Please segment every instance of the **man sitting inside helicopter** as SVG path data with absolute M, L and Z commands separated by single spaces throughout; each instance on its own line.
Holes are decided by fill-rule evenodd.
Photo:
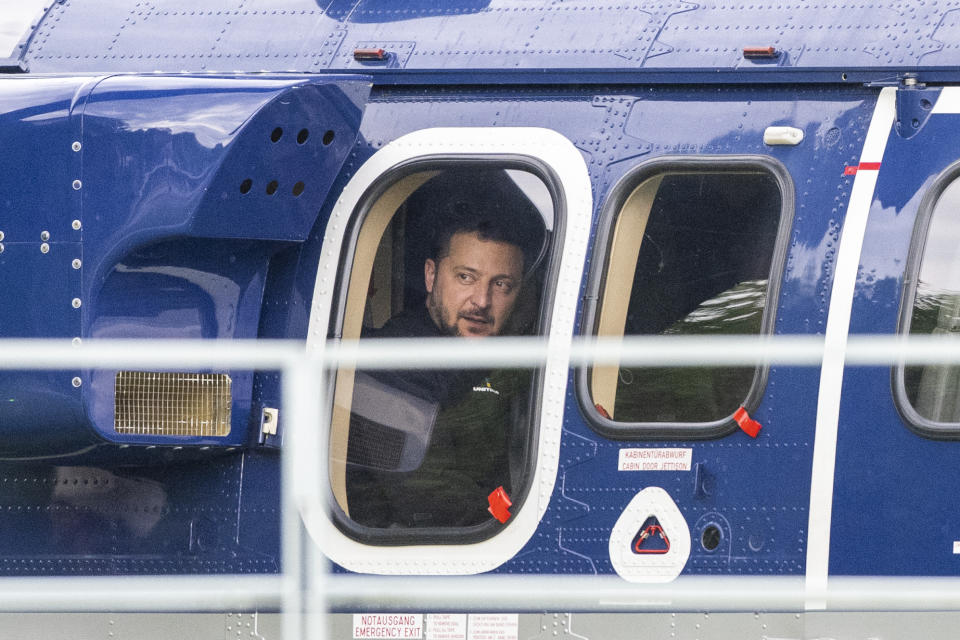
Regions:
M 347 494 L 350 518 L 360 525 L 379 528 L 467 527 L 490 521 L 487 496 L 501 486 L 509 494 L 512 488 L 510 454 L 525 407 L 520 408 L 530 382 L 529 370 L 447 370 L 358 371 L 354 389 L 348 450 Z M 543 225 L 529 202 L 503 193 L 503 171 L 473 171 L 467 176 L 449 171 L 426 184 L 435 192 L 447 195 L 431 199 L 435 236 L 423 264 L 424 302 L 394 316 L 381 328 L 368 333 L 369 337 L 454 337 L 477 338 L 517 333 L 517 305 L 530 296 L 524 286 L 544 239 Z

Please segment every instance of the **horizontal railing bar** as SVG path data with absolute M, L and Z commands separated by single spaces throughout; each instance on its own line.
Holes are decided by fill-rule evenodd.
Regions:
M 647 366 L 700 366 L 711 365 L 734 366 L 754 366 L 759 363 L 800 366 L 820 366 L 825 354 L 832 357 L 842 354 L 847 364 L 858 366 L 892 365 L 900 362 L 910 364 L 960 363 L 960 340 L 939 336 L 904 337 L 863 335 L 850 337 L 845 350 L 837 347 L 827 348 L 822 336 L 636 336 L 619 339 L 601 338 L 575 338 L 567 343 L 551 344 L 540 338 L 504 338 L 449 341 L 438 354 L 434 346 L 438 340 L 405 339 L 350 341 L 327 347 L 327 358 L 333 362 L 340 361 L 367 369 L 396 369 L 423 366 L 458 369 L 468 366 L 528 366 L 544 362 L 550 356 L 567 351 L 571 367 L 596 365 Z
M 304 343 L 291 340 L 147 340 L 136 339 L 124 340 L 84 340 L 79 346 L 65 340 L 49 339 L 1 339 L 0 344 L 0 370 L 34 369 L 63 370 L 82 368 L 149 369 L 167 369 L 176 370 L 218 367 L 229 368 L 281 369 L 305 357 Z
M 617 577 L 575 576 L 488 575 L 457 577 L 418 577 L 336 575 L 328 578 L 326 603 L 334 611 L 512 611 L 677 612 L 686 611 L 741 612 L 765 611 L 796 612 L 807 610 L 809 602 L 825 602 L 828 611 L 960 611 L 960 578 L 924 577 L 834 577 L 825 590 L 813 592 L 805 588 L 802 577 L 682 577 L 669 584 L 631 584 Z M 281 604 L 281 579 L 280 575 L 80 577 L 0 577 L 0 612 L 149 612 L 278 611 Z
M 0 577 L 0 612 L 89 612 L 102 611 L 125 612 L 230 612 L 279 610 L 281 605 L 281 575 L 225 575 L 219 576 L 199 575 L 123 576 Z
M 759 363 L 799 366 L 820 366 L 824 356 L 843 357 L 847 364 L 857 366 L 887 366 L 900 362 L 907 364 L 960 363 L 960 340 L 942 336 L 919 336 L 909 337 L 862 335 L 850 336 L 846 348 L 826 347 L 822 336 L 638 336 L 615 339 L 580 338 L 550 343 L 542 338 L 501 337 L 478 340 L 421 339 L 372 339 L 360 341 L 329 342 L 323 350 L 306 351 L 303 342 L 286 340 L 88 340 L 78 347 L 62 340 L 0 339 L 0 370 L 25 369 L 127 368 L 132 369 L 236 368 L 281 369 L 306 358 L 315 366 L 344 364 L 367 369 L 439 368 L 490 367 L 531 366 L 543 363 L 551 356 L 569 356 L 570 366 L 609 365 L 638 366 L 753 366 Z
M 827 589 L 816 591 L 807 590 L 802 577 L 681 577 L 669 584 L 631 584 L 617 577 L 553 575 L 506 575 L 436 578 L 344 576 L 329 578 L 328 604 L 335 611 L 447 611 L 451 612 L 484 611 L 680 612 L 684 611 L 739 612 L 767 611 L 800 612 L 813 609 L 836 611 L 960 611 L 960 578 L 839 577 L 830 579 Z

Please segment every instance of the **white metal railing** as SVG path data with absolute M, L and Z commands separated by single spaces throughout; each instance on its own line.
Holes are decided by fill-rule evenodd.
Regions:
M 613 577 L 577 576 L 481 576 L 458 578 L 399 578 L 332 575 L 304 528 L 301 512 L 325 508 L 326 448 L 323 371 L 345 361 L 365 369 L 460 368 L 465 361 L 474 366 L 528 366 L 545 363 L 551 348 L 544 339 L 494 338 L 481 340 L 369 340 L 328 344 L 310 354 L 297 341 L 86 341 L 80 345 L 54 340 L 0 340 L 0 369 L 162 369 L 207 368 L 276 370 L 283 373 L 284 453 L 282 457 L 282 574 L 275 576 L 6 577 L 0 580 L 0 611 L 211 611 L 283 609 L 285 639 L 323 636 L 322 614 L 328 607 L 394 610 L 406 608 L 442 610 L 713 611 L 803 611 L 807 602 L 818 600 L 837 610 L 960 610 L 960 579 L 830 578 L 827 588 L 812 594 L 801 577 L 683 577 L 668 585 L 635 585 Z M 575 339 L 558 347 L 573 367 L 604 364 L 680 366 L 776 364 L 819 367 L 825 356 L 853 365 L 960 363 L 960 341 L 931 336 L 909 338 L 851 335 L 843 352 L 826 352 L 822 336 L 633 337 L 621 339 Z
M 430 339 L 369 339 L 328 343 L 324 350 L 306 354 L 302 342 L 287 340 L 88 340 L 78 345 L 62 340 L 0 339 L 0 370 L 103 368 L 174 368 L 216 366 L 235 368 L 283 370 L 305 364 L 318 369 L 322 366 L 335 367 L 343 359 L 365 369 L 394 369 L 424 367 L 458 369 L 468 360 L 472 366 L 527 366 L 545 362 L 549 349 L 545 339 L 504 337 L 457 341 Z M 621 364 L 639 366 L 753 365 L 764 361 L 781 365 L 819 366 L 825 351 L 823 336 L 799 335 L 795 336 L 682 336 L 638 336 L 621 338 L 576 338 L 565 344 L 572 366 Z M 960 340 L 939 336 L 898 336 L 850 335 L 842 355 L 847 364 L 858 366 L 884 366 L 903 361 L 907 364 L 960 363 Z
M 439 578 L 383 577 L 348 575 L 331 580 L 327 604 L 338 609 L 375 611 L 444 611 L 461 612 L 465 610 L 495 611 L 678 612 L 805 612 L 811 602 L 827 602 L 826 610 L 837 611 L 960 611 L 960 578 L 880 577 L 831 577 L 827 589 L 810 590 L 802 576 L 682 576 L 670 584 L 630 584 L 616 576 L 572 576 L 489 575 Z

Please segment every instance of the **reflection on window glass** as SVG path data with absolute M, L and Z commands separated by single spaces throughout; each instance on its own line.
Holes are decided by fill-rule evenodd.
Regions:
M 909 330 L 910 334 L 960 337 L 960 245 L 960 217 L 957 213 L 960 202 L 960 182 L 955 181 L 944 190 L 937 203 L 932 214 L 924 244 Z M 960 368 L 956 365 L 905 366 L 904 381 L 908 400 L 922 417 L 935 422 L 960 422 Z
M 764 172 L 693 172 L 660 174 L 642 182 L 626 200 L 617 219 L 607 261 L 605 285 L 601 295 L 597 329 L 599 336 L 760 334 L 769 276 L 781 213 L 781 194 L 775 178 Z M 630 367 L 597 367 L 592 370 L 590 383 L 593 402 L 600 414 L 624 423 L 703 423 L 726 419 L 745 401 L 756 373 L 753 367 L 644 368 Z
M 553 206 L 546 186 L 534 174 L 520 170 L 458 165 L 449 168 L 420 172 L 398 180 L 371 206 L 359 232 L 342 330 L 343 337 L 476 339 L 537 333 L 546 249 L 552 224 Z M 464 528 L 496 523 L 487 497 L 500 488 L 514 503 L 525 493 L 533 437 L 532 370 L 481 369 L 465 364 L 454 370 L 338 371 L 331 451 L 331 481 L 341 506 L 352 522 L 387 534 L 415 529 Z

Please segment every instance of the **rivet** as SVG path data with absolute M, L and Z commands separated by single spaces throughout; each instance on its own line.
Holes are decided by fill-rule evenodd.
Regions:
M 79 388 L 82 384 L 82 379 L 79 377 L 73 377 L 72 380 L 72 386 L 76 388 Z
M 79 180 L 74 180 L 72 184 L 73 190 L 77 190 L 81 189 L 83 183 Z
M 72 260 L 72 265 L 73 269 L 80 269 L 82 265 L 82 261 L 80 259 L 76 258 Z
M 40 245 L 40 249 L 41 253 L 45 254 L 49 252 L 50 248 L 49 244 L 45 242 Z
M 41 232 L 40 236 L 42 241 L 47 242 L 50 238 L 50 233 L 45 230 Z
M 73 220 L 71 225 L 74 230 L 79 230 L 82 228 L 82 224 L 80 220 Z
M 0 232 L 0 241 L 3 241 L 5 237 L 4 233 L 1 230 Z
M 82 146 L 80 142 L 78 141 L 74 141 L 71 146 L 71 147 L 74 152 L 78 152 L 81 150 Z
M 75 298 L 72 300 L 72 304 L 73 308 L 80 308 L 82 304 L 82 302 L 80 298 Z
M 2 253 L 3 252 L 5 248 L 3 244 L 1 242 L 0 245 L 0 253 Z

